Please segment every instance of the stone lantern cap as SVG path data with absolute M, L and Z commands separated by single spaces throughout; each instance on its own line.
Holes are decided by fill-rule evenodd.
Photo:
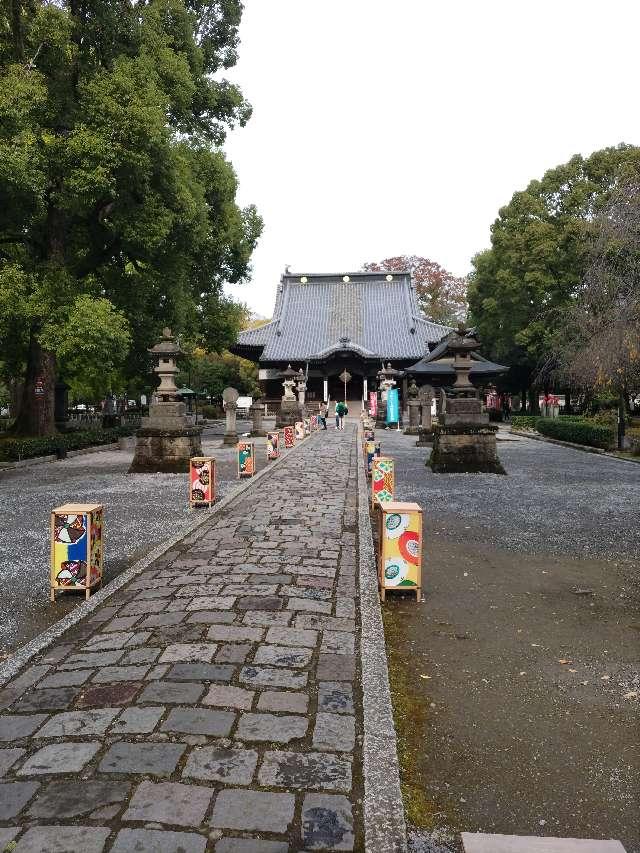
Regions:
M 173 355 L 177 356 L 183 352 L 175 340 L 170 328 L 164 328 L 162 334 L 162 339 L 147 351 L 151 354 L 163 357 Z
M 280 378 L 289 379 L 298 378 L 299 372 L 294 370 L 289 363 L 286 370 L 281 371 L 279 375 Z
M 384 378 L 391 378 L 403 376 L 405 372 L 397 370 L 392 367 L 389 361 L 386 366 L 381 369 L 378 373 L 378 377 Z

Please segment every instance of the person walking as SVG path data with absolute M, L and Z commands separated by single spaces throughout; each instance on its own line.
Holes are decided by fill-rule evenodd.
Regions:
M 321 402 L 319 409 L 319 419 L 323 429 L 327 431 L 327 425 L 326 420 L 328 412 L 328 408 L 326 402 Z
M 337 401 L 335 407 L 336 429 L 340 430 L 344 430 L 344 417 L 348 412 L 347 406 L 341 401 Z

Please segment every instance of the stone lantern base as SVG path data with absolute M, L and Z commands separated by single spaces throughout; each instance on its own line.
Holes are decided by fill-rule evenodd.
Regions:
M 202 454 L 201 443 L 201 429 L 195 427 L 179 429 L 161 429 L 149 427 L 139 429 L 136 433 L 136 443 L 134 457 L 128 473 L 186 473 L 189 469 L 189 461 L 192 456 L 198 456 Z
M 497 428 L 491 425 L 480 425 L 472 423 L 458 423 L 450 426 L 435 426 L 433 434 L 433 448 L 429 459 L 426 464 L 436 473 L 483 473 L 506 474 L 497 456 L 496 436 Z
M 188 473 L 190 457 L 202 455 L 201 442 L 202 428 L 188 425 L 185 413 L 185 403 L 174 400 L 164 400 L 151 405 L 149 418 L 143 418 L 141 429 L 137 430 L 134 457 L 128 473 Z
M 302 420 L 305 416 L 304 411 L 304 407 L 301 407 L 297 400 L 282 400 L 281 405 L 276 417 L 276 428 L 281 428 L 285 426 L 294 425 L 296 421 Z

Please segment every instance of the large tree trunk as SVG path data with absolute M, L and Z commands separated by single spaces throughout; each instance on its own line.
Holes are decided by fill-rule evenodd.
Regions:
M 13 428 L 14 433 L 21 435 L 42 436 L 55 434 L 54 403 L 54 397 L 56 366 L 54 354 L 43 350 L 36 338 L 35 330 L 31 330 L 26 372 L 19 414 Z
M 529 386 L 528 393 L 529 410 L 528 414 L 533 415 L 540 415 L 539 402 L 539 393 L 536 387 Z

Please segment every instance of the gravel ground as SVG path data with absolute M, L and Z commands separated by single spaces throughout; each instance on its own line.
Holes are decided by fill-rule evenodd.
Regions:
M 191 517 L 187 502 L 187 475 L 155 474 L 126 474 L 132 458 L 132 451 L 105 451 L 25 468 L 0 471 L 0 500 L 3 522 L 0 532 L 0 659 L 59 619 L 77 604 L 79 597 L 72 593 L 59 595 L 55 604 L 49 603 L 49 526 L 51 509 L 67 502 L 96 502 L 105 504 L 105 584 L 158 544 L 184 527 Z M 217 494 L 222 498 L 237 485 L 235 448 L 221 445 L 223 426 L 219 421 L 203 434 L 203 452 L 215 455 L 217 462 Z M 256 439 L 258 471 L 266 464 L 261 448 L 266 439 Z M 238 422 L 238 430 L 249 429 L 248 423 Z
M 435 475 L 423 465 L 430 448 L 415 448 L 415 439 L 395 432 L 380 431 L 381 450 L 396 459 L 396 498 L 416 501 L 423 507 L 425 532 L 424 602 L 416 606 L 412 597 L 388 596 L 383 609 L 412 853 L 458 853 L 460 831 L 621 839 L 628 853 L 640 853 L 637 806 L 640 796 L 640 759 L 637 734 L 640 681 L 638 673 L 640 506 L 640 466 L 527 439 L 499 442 L 499 456 L 509 475 Z
M 522 438 L 498 442 L 499 457 L 509 476 L 473 474 L 436 475 L 422 466 L 431 449 L 415 447 L 415 439 L 394 431 L 384 431 L 377 434 L 383 450 L 395 458 L 399 481 L 403 484 L 403 499 L 419 501 L 433 519 L 452 515 L 467 519 L 460 531 L 450 533 L 457 541 L 487 543 L 510 550 L 534 554 L 545 552 L 637 564 L 640 557 L 640 465 Z

